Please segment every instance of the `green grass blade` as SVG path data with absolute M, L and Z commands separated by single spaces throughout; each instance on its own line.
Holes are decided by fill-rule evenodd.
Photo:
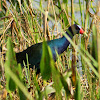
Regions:
M 15 68 L 13 68 L 17 66 L 17 64 L 15 60 L 15 53 L 13 51 L 13 46 L 10 38 L 8 38 L 7 45 L 7 51 L 6 56 L 5 69 L 8 68 L 9 68 L 13 71 L 15 72 Z M 5 74 L 7 79 L 6 83 L 7 81 L 6 87 L 7 85 L 8 90 L 15 91 L 16 87 L 16 84 L 15 83 L 7 73 L 5 70 Z
M 81 86 L 80 79 L 78 79 L 76 85 L 75 96 L 75 100 L 82 100 L 81 97 Z
M 41 74 L 43 78 L 44 79 L 48 80 L 50 78 L 51 72 L 51 66 L 50 68 L 51 63 L 51 59 L 48 48 L 47 43 L 44 41 L 42 45 L 42 49 L 43 53 L 42 51 L 42 56 L 40 64 L 40 68 Z

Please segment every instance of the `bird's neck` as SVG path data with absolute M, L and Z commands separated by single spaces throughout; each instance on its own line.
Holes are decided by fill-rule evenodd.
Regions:
M 64 35 L 63 37 L 59 39 L 59 44 L 58 49 L 59 47 L 58 51 L 58 54 L 60 54 L 64 52 L 66 50 L 70 43 Z M 73 35 L 69 35 L 66 31 L 66 33 L 69 37 L 71 40 L 73 37 Z

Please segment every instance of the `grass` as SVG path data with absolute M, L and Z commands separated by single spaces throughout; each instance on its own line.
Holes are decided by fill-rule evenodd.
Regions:
M 60 0 L 56 1 L 48 0 L 48 2 L 43 0 L 38 1 L 25 0 L 21 2 L 16 0 L 9 0 L 8 3 L 4 1 L 0 1 L 0 50 L 2 47 L 2 51 L 0 53 L 0 99 L 10 100 L 17 99 L 25 100 L 26 99 L 44 99 L 51 100 L 53 99 L 58 100 L 62 99 L 89 100 L 100 100 L 100 87 L 99 83 L 100 77 L 100 64 L 99 42 L 100 38 L 99 33 L 100 33 L 99 28 L 100 19 L 98 15 L 99 11 L 99 0 L 97 6 L 95 1 L 85 0 L 79 0 L 77 3 L 72 0 L 68 1 L 69 0 L 63 0 L 61 3 Z M 44 41 L 43 48 L 43 53 L 40 66 L 41 70 L 41 74 L 37 75 L 36 74 L 35 70 L 29 69 L 28 56 L 27 57 L 27 68 L 21 69 L 20 64 L 17 64 L 15 57 L 15 52 L 19 52 L 22 51 L 33 44 L 38 43 L 44 40 L 50 40 L 61 37 L 63 35 L 69 40 L 71 44 L 68 48 L 63 54 L 59 55 L 57 54 L 58 60 L 54 63 L 50 49 Z M 65 33 L 66 29 L 73 23 L 77 23 L 82 26 L 85 31 L 85 35 L 78 36 L 76 35 L 72 41 Z M 46 63 L 42 63 L 46 56 Z M 78 12 L 78 15 L 76 16 L 75 12 Z M 77 17 L 81 17 L 78 20 Z M 6 57 L 4 56 L 6 52 Z

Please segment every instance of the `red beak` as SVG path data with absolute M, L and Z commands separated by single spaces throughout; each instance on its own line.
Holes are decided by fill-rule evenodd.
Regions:
M 82 34 L 84 33 L 84 31 L 81 27 L 79 33 Z

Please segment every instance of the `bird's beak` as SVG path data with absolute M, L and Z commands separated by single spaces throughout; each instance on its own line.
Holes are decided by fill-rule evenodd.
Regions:
M 85 31 L 81 28 L 79 32 L 81 34 L 85 33 L 83 32 Z

